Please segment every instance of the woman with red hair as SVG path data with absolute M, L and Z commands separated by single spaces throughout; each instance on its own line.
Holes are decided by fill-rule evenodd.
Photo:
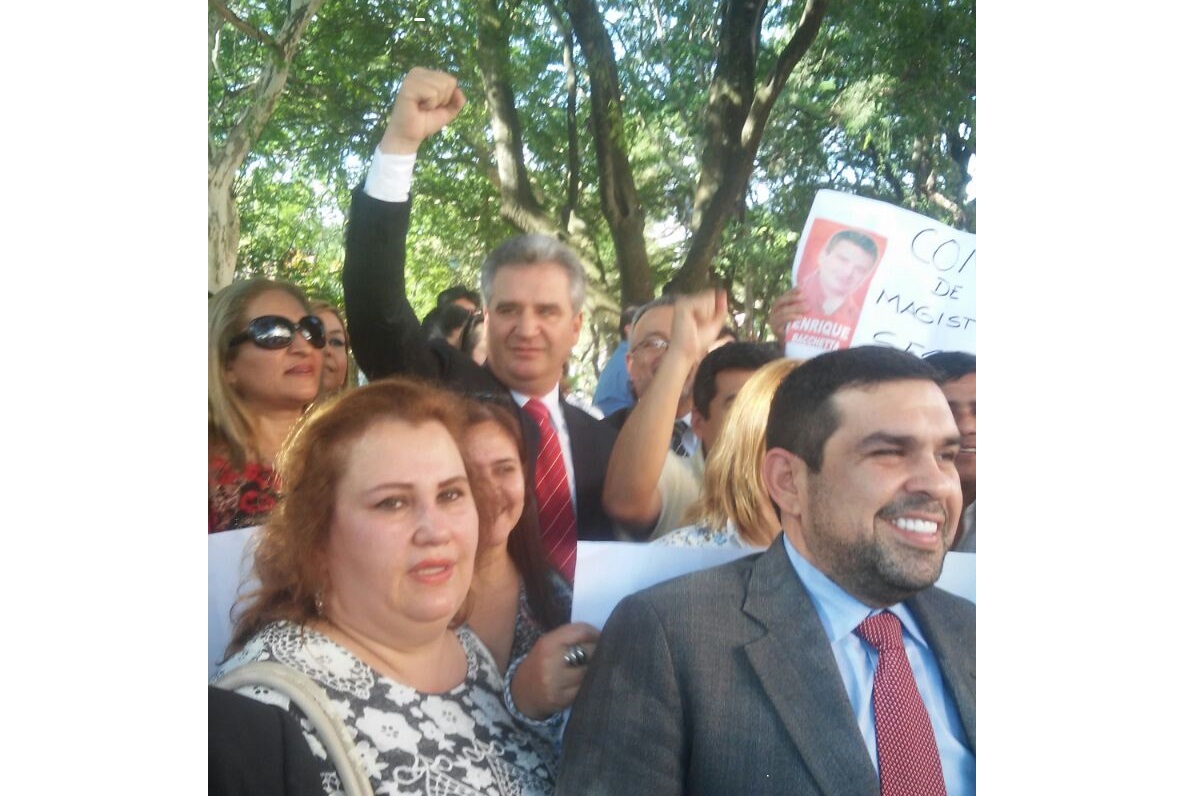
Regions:
M 464 624 L 478 543 L 479 507 L 486 497 L 475 493 L 458 445 L 465 432 L 465 413 L 460 397 L 410 379 L 393 378 L 345 392 L 310 411 L 293 432 L 277 463 L 285 493 L 263 530 L 253 561 L 258 584 L 236 624 L 229 658 L 214 679 L 237 677 L 259 662 L 280 664 L 285 682 L 304 682 L 342 730 L 334 734 L 299 706 L 300 699 L 277 685 L 238 686 L 239 693 L 281 706 L 302 717 L 327 790 L 334 791 L 354 773 L 368 780 L 373 792 L 417 793 L 550 794 L 556 771 L 556 728 L 512 717 L 504 702 L 501 669 L 479 637 Z M 349 772 L 338 769 L 329 759 L 330 750 L 348 744 Z

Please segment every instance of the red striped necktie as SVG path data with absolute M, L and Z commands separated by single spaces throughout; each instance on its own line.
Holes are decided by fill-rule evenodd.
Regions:
M 877 649 L 879 656 L 873 679 L 873 702 L 876 742 L 882 796 L 946 796 L 946 790 L 934 733 L 928 713 L 921 698 L 903 645 L 901 623 L 895 615 L 886 611 L 864 619 L 854 632 Z
M 535 492 L 538 502 L 541 536 L 544 550 L 551 565 L 565 577 L 569 583 L 574 583 L 577 536 L 576 521 L 560 442 L 546 406 L 540 400 L 532 398 L 523 407 L 539 428 L 540 442 L 535 465 Z

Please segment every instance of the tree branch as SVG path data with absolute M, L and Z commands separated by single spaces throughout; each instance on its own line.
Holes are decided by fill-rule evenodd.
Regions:
M 267 46 L 278 57 L 282 57 L 282 48 L 270 35 L 247 22 L 239 17 L 221 0 L 208 0 L 209 6 L 230 25 L 241 32 Z
M 600 204 L 613 241 L 622 288 L 622 301 L 626 303 L 644 303 L 653 297 L 653 275 L 650 267 L 644 234 L 644 212 L 635 183 L 629 159 L 619 77 L 613 47 L 595 0 L 566 0 L 568 15 L 586 62 L 591 90 L 591 114 L 599 177 Z
M 808 0 L 796 29 L 789 42 L 781 51 L 774 69 L 755 93 L 752 105 L 744 131 L 743 145 L 750 158 L 755 156 L 771 110 L 793 69 L 797 66 L 817 37 L 828 5 L 828 0 Z
M 743 70 L 754 74 L 757 49 L 756 39 L 749 41 L 746 36 L 758 36 L 763 14 L 763 3 L 759 3 L 761 15 L 751 17 L 751 8 L 724 2 L 725 16 L 721 23 L 721 45 L 717 59 L 717 75 L 712 90 L 725 90 L 728 79 L 736 86 L 730 89 L 751 102 L 737 103 L 735 97 L 708 101 L 721 103 L 721 118 L 728 127 L 719 131 L 718 138 L 709 139 L 703 158 L 704 166 L 695 200 L 697 222 L 683 265 L 675 279 L 678 289 L 685 291 L 707 286 L 709 271 L 727 223 L 744 197 L 771 110 L 790 74 L 816 39 L 829 0 L 808 0 L 797 28 L 780 55 L 772 72 L 755 91 L 736 82 L 734 77 Z M 739 56 L 751 59 L 747 64 L 728 64 Z M 736 111 L 743 112 L 746 107 L 748 112 L 738 119 Z
M 903 186 L 891 168 L 891 164 L 881 157 L 878 150 L 873 142 L 869 142 L 865 150 L 871 157 L 876 170 L 882 173 L 893 192 L 894 197 L 898 203 L 903 203 L 905 198 L 905 194 Z
M 573 218 L 578 206 L 581 183 L 581 164 L 578 131 L 577 102 L 578 96 L 578 82 L 574 59 L 574 48 L 573 33 L 553 0 L 546 0 L 546 5 L 555 26 L 562 36 L 567 95 L 566 102 L 567 142 L 568 151 L 567 164 L 568 170 L 566 200 L 561 210 L 561 226 L 569 231 L 573 229 Z

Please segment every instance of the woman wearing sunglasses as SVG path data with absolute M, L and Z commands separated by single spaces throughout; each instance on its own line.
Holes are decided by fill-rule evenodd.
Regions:
M 277 487 L 272 461 L 290 430 L 319 393 L 326 337 L 323 323 L 314 315 L 304 294 L 292 284 L 262 279 L 233 283 L 209 300 L 208 428 L 209 432 L 209 533 L 260 524 L 277 499 Z

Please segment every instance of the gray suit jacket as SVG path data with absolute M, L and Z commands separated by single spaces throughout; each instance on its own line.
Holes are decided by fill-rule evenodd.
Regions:
M 607 622 L 565 733 L 558 794 L 660 795 L 671 794 L 809 794 L 879 796 L 879 784 L 821 622 L 779 539 L 766 552 L 661 584 L 623 600 Z M 975 608 L 969 601 L 932 588 L 907 601 L 937 659 L 947 688 L 957 705 L 971 750 L 975 748 Z

